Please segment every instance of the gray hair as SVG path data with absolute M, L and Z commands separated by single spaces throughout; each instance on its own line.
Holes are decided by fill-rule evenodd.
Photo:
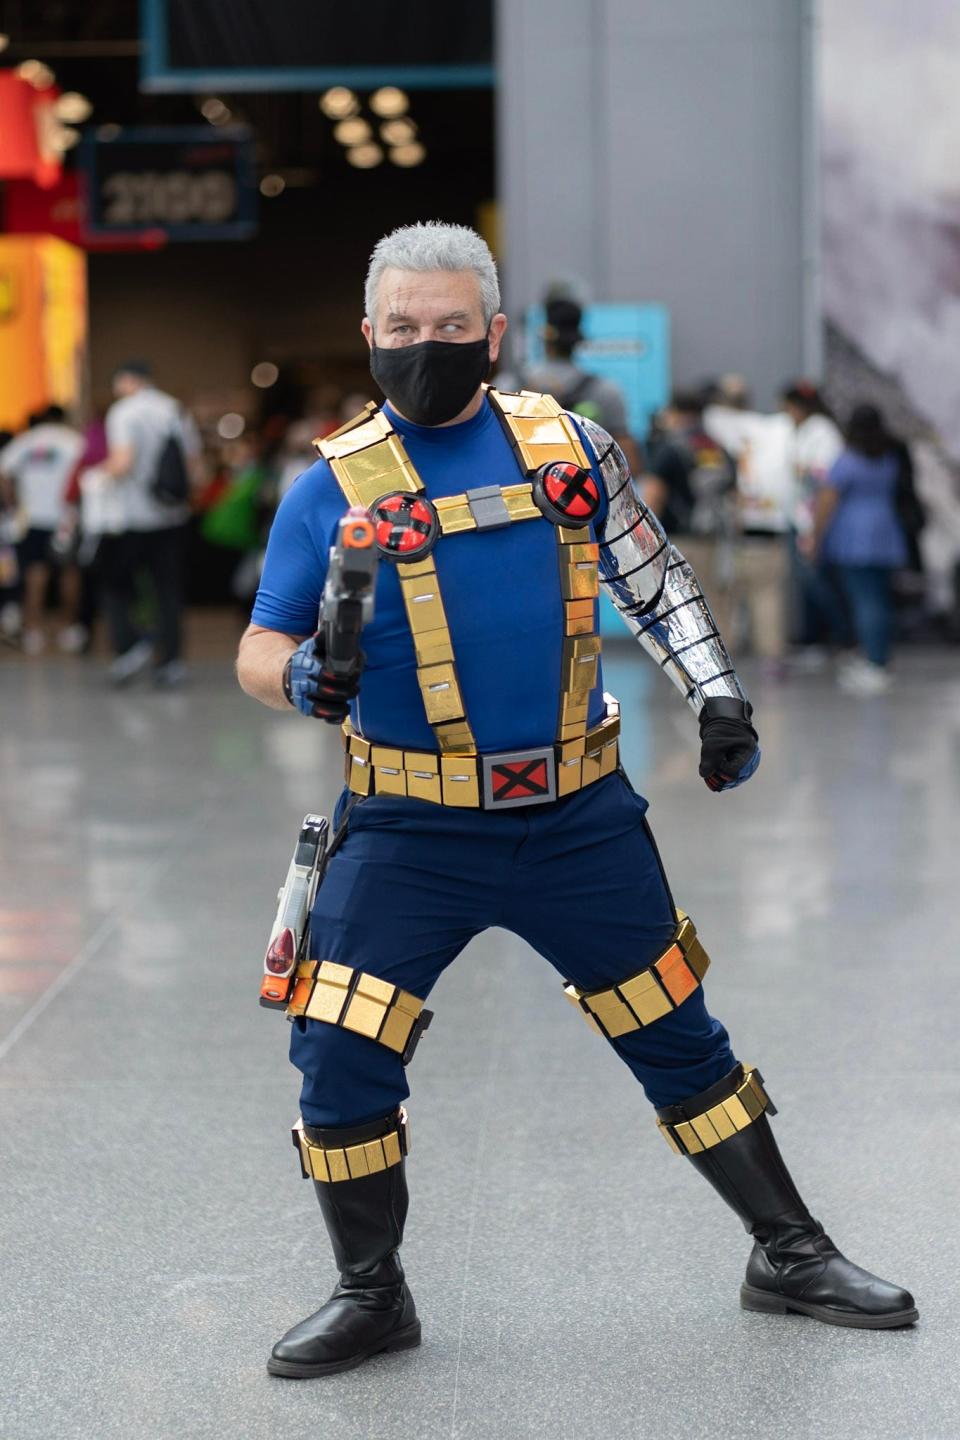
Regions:
M 387 268 L 418 272 L 437 270 L 473 271 L 478 279 L 484 324 L 488 328 L 494 315 L 499 311 L 501 302 L 496 264 L 488 246 L 479 234 L 466 226 L 431 221 L 398 228 L 378 241 L 372 253 L 366 278 L 364 294 L 365 314 L 373 324 L 379 281 Z

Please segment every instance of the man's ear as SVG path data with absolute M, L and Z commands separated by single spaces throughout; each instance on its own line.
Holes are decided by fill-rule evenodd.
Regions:
M 373 328 L 368 318 L 364 316 L 361 326 L 362 333 L 369 347 L 372 349 L 375 345 Z
M 503 336 L 507 328 L 508 323 L 506 315 L 502 313 L 498 313 L 492 317 L 488 331 L 489 350 L 491 363 L 495 363 L 498 358 Z

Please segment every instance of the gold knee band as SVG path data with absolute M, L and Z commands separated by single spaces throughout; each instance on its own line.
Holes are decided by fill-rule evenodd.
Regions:
M 292 997 L 287 1013 L 290 1018 L 301 1016 L 344 1028 L 381 1044 L 401 1055 L 405 1064 L 409 1062 L 420 1036 L 430 1023 L 432 1012 L 425 1009 L 422 1000 L 390 983 L 353 968 L 328 961 L 306 961 L 299 966 Z
M 585 993 L 569 982 L 565 987 L 565 995 L 584 1015 L 591 1028 L 611 1039 L 651 1024 L 680 1006 L 698 987 L 710 963 L 709 958 L 699 941 L 692 920 L 679 911 L 679 921 L 674 939 L 660 957 L 648 967 L 609 989 Z
M 399 1164 L 409 1151 L 409 1126 L 405 1110 L 401 1107 L 396 1127 L 383 1136 L 347 1147 L 326 1147 L 306 1137 L 301 1118 L 292 1131 L 294 1147 L 298 1151 L 303 1177 L 326 1183 L 362 1178 Z
M 656 1125 L 676 1154 L 694 1155 L 719 1144 L 747 1127 L 769 1108 L 774 1112 L 758 1071 L 745 1065 L 743 1080 L 730 1096 L 687 1121 L 668 1123 L 658 1119 Z

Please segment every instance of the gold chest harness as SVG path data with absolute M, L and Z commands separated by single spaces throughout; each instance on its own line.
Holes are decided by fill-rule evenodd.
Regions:
M 547 802 L 571 793 L 614 771 L 618 760 L 619 711 L 614 703 L 601 723 L 588 731 L 589 699 L 597 681 L 601 642 L 596 627 L 596 603 L 599 592 L 598 549 L 587 523 L 599 509 L 600 495 L 576 428 L 553 397 L 527 392 L 511 394 L 488 389 L 486 394 L 511 443 L 525 481 L 513 485 L 480 487 L 459 495 L 427 501 L 424 486 L 387 416 L 373 404 L 335 434 L 316 443 L 348 502 L 370 511 L 396 567 L 415 650 L 418 683 L 439 753 L 402 750 L 369 742 L 345 722 L 346 782 L 357 794 L 387 793 L 469 808 L 503 808 Z M 555 743 L 547 748 L 479 756 L 464 703 L 432 549 L 437 538 L 546 517 L 554 523 L 564 615 L 561 685 Z

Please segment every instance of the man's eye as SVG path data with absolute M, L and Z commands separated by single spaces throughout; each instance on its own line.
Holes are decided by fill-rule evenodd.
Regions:
M 393 333 L 397 334 L 408 333 L 411 328 L 407 325 L 399 325 L 393 327 Z

